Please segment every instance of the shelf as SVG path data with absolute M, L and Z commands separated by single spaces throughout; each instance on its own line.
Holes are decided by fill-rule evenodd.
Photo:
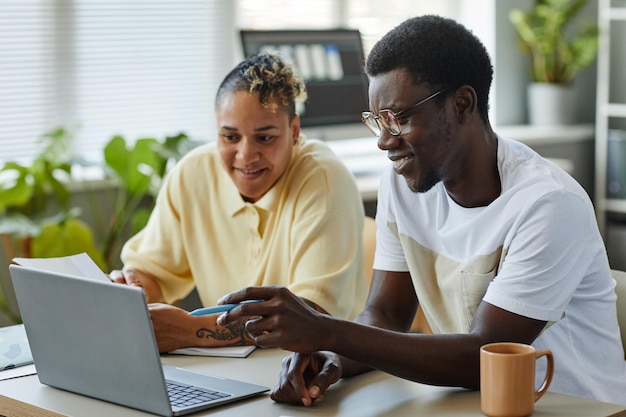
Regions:
M 608 9 L 608 15 L 609 19 L 616 21 L 621 20 L 626 20 L 626 7 L 612 7 Z
M 553 126 L 514 125 L 502 125 L 494 127 L 494 131 L 498 134 L 504 137 L 520 141 L 530 146 L 535 145 L 568 144 L 585 141 L 595 136 L 594 124 L 579 124 L 577 125 Z
M 596 114 L 595 159 L 596 163 L 595 176 L 595 197 L 594 202 L 599 229 L 604 237 L 606 233 L 606 227 L 607 213 L 626 213 L 626 200 L 609 198 L 606 193 L 608 173 L 608 137 L 610 125 L 610 118 L 626 118 L 626 104 L 610 102 L 611 80 L 610 76 L 611 72 L 611 25 L 626 21 L 626 7 L 611 6 L 611 0 L 598 0 L 598 22 L 600 29 L 600 41 L 598 53 L 597 89 L 596 104 Z M 617 42 L 621 42 L 621 39 L 613 39 Z
M 604 208 L 606 211 L 618 213 L 626 213 L 626 199 L 608 199 L 606 200 L 605 201 Z
M 622 104 L 610 103 L 606 106 L 606 113 L 608 117 L 626 117 L 626 104 Z

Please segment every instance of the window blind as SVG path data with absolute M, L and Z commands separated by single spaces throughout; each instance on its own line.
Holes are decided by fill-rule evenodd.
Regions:
M 213 104 L 217 84 L 234 63 L 232 26 L 233 6 L 228 1 L 180 0 L 175 2 L 159 0 L 3 0 L 0 5 L 0 83 L 3 99 L 0 105 L 0 142 L 3 146 L 1 160 L 32 158 L 37 152 L 37 137 L 57 127 L 65 127 L 75 134 L 74 148 L 77 154 L 96 160 L 100 158 L 104 144 L 114 135 L 120 134 L 132 141 L 141 137 L 162 137 L 183 132 L 198 140 L 212 140 L 215 134 Z
M 55 124 L 55 91 L 56 87 L 54 71 L 54 35 L 55 14 L 54 5 L 46 0 L 35 1 L 5 0 L 0 3 L 0 141 L 1 147 L 0 158 L 4 160 L 32 155 L 37 152 L 36 139 Z
M 347 27 L 361 29 L 366 52 L 388 30 L 410 16 L 426 13 L 451 14 L 459 0 L 439 2 L 407 0 L 317 0 L 294 0 L 287 2 L 280 0 L 113 0 L 1 0 L 0 8 L 0 161 L 32 159 L 39 151 L 38 137 L 61 126 L 74 133 L 74 149 L 77 155 L 97 160 L 101 158 L 103 145 L 114 135 L 120 134 L 132 141 L 142 137 L 157 137 L 184 132 L 198 140 L 213 140 L 215 135 L 213 102 L 218 83 L 242 55 L 237 32 L 238 28 L 262 29 L 279 28 L 321 28 Z
M 436 2 L 424 0 L 320 0 L 313 2 L 309 0 L 293 0 L 286 2 L 279 0 L 239 0 L 236 15 L 236 21 L 239 27 L 250 29 L 323 29 L 341 27 L 359 29 L 363 39 L 364 49 L 366 53 L 370 50 L 374 43 L 381 38 L 384 34 L 407 18 L 424 14 L 436 14 L 454 17 L 454 12 L 458 9 L 457 2 L 462 0 L 449 0 Z

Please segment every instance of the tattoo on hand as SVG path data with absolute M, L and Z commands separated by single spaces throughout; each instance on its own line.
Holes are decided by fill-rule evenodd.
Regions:
M 211 338 L 215 340 L 224 341 L 229 341 L 237 339 L 240 339 L 240 343 L 246 343 L 247 341 L 244 335 L 246 334 L 245 326 L 246 320 L 242 319 L 234 323 L 222 327 L 218 326 L 216 329 L 200 328 L 196 331 L 196 336 L 201 339 Z

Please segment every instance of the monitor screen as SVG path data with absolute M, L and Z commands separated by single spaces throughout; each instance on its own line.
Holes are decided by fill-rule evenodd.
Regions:
M 284 59 L 293 64 L 306 83 L 308 96 L 303 106 L 298 109 L 303 127 L 327 125 L 359 123 L 361 112 L 368 109 L 368 80 L 363 71 L 364 59 L 361 37 L 359 30 L 343 29 L 332 30 L 273 30 L 269 31 L 245 30 L 240 31 L 244 55 L 248 56 L 266 51 L 279 53 Z

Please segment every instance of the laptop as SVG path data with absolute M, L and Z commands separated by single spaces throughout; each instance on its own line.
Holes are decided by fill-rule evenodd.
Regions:
M 10 273 L 39 380 L 42 384 L 163 416 L 179 416 L 247 398 L 267 392 L 269 388 L 227 378 L 206 375 L 161 363 L 148 309 L 143 292 L 140 288 L 87 278 L 15 265 L 9 265 Z M 185 391 L 199 391 L 199 398 L 189 404 L 179 405 L 180 396 L 169 397 L 168 390 L 169 385 L 182 386 Z

